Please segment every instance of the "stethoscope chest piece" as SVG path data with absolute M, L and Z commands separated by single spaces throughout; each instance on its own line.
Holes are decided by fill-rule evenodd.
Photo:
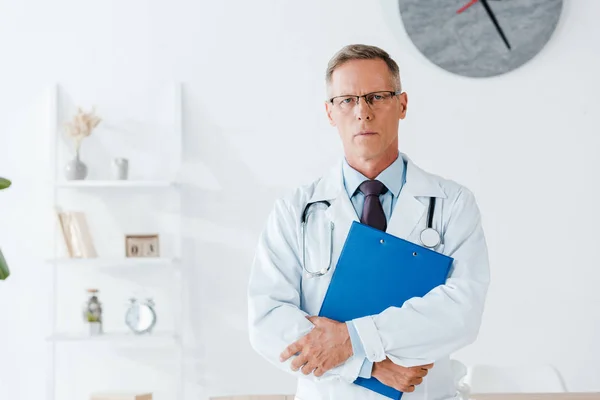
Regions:
M 420 240 L 423 245 L 428 248 L 435 248 L 440 244 L 441 240 L 440 234 L 436 230 L 432 228 L 426 228 L 421 232 L 420 236 Z

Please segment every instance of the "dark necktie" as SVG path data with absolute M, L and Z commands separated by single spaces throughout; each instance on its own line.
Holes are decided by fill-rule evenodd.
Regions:
M 385 231 L 387 227 L 387 221 L 380 201 L 379 196 L 387 192 L 387 189 L 383 183 L 377 180 L 366 180 L 359 186 L 359 190 L 363 193 L 365 197 L 361 219 L 361 223 L 368 225 L 380 230 Z

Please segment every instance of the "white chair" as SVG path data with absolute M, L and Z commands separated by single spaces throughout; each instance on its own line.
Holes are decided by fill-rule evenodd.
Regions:
M 475 365 L 469 367 L 464 382 L 470 387 L 470 393 L 559 393 L 567 391 L 563 380 L 559 372 L 553 366 L 547 365 L 496 366 L 488 365 Z

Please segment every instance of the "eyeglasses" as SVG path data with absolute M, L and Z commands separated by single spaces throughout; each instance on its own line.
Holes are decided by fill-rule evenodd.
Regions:
M 333 97 L 329 100 L 332 105 L 342 111 L 348 111 L 353 109 L 360 102 L 360 98 L 364 98 L 366 103 L 374 110 L 380 109 L 384 108 L 391 103 L 391 99 L 395 96 L 401 94 L 401 91 L 378 91 L 365 94 L 366 95 L 346 95 Z

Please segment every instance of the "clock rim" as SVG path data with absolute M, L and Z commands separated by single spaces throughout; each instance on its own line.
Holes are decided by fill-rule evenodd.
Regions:
M 435 62 L 425 55 L 415 43 L 405 27 L 404 18 L 401 12 L 400 3 L 401 0 L 379 0 L 380 7 L 383 15 L 383 18 L 396 41 L 401 40 L 403 44 L 406 40 L 419 57 L 420 57 L 435 68 L 453 76 L 476 80 L 479 79 L 492 79 L 505 76 L 521 69 L 529 64 L 546 49 L 548 45 L 555 37 L 564 15 L 565 7 L 565 0 L 555 0 L 560 2 L 560 6 L 559 15 L 550 35 L 541 48 L 540 48 L 530 57 L 526 61 L 511 69 L 497 73 L 488 75 L 469 75 L 450 70 Z
M 143 302 L 135 302 L 129 306 L 125 315 L 125 321 L 126 325 L 133 333 L 138 334 L 146 333 L 152 330 L 155 325 L 157 321 L 157 316 L 152 306 L 150 306 L 147 302 L 141 303 Z M 152 315 L 152 321 L 148 328 L 141 330 L 137 330 L 132 327 L 129 322 L 129 316 L 132 311 L 134 307 L 147 307 L 150 311 Z

